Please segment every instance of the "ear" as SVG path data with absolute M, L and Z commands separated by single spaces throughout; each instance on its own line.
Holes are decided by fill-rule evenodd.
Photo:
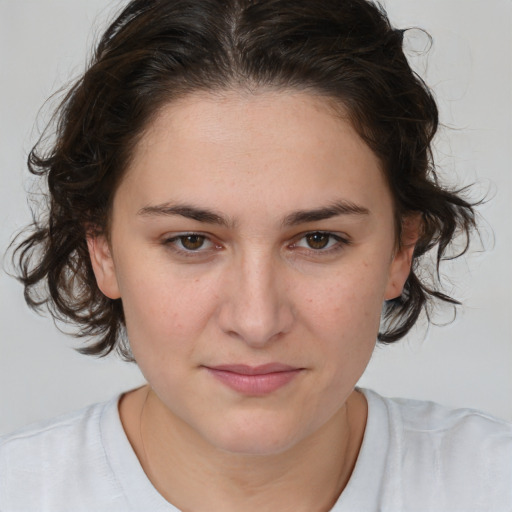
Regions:
M 422 223 L 422 218 L 420 213 L 405 216 L 402 220 L 402 228 L 400 244 L 395 253 L 392 261 L 384 300 L 390 300 L 399 297 L 401 294 L 406 281 L 410 274 L 414 249 L 420 234 Z
M 110 246 L 107 239 L 104 235 L 94 234 L 90 233 L 87 237 L 88 248 L 91 262 L 98 286 L 104 295 L 112 299 L 116 299 L 120 298 L 120 294 L 115 267 L 114 261 L 112 257 Z

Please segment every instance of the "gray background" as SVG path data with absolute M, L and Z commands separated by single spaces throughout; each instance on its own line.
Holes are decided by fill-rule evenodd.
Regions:
M 360 384 L 386 394 L 434 400 L 451 405 L 475 407 L 512 420 L 512 172 L 512 113 L 512 1 L 506 0 L 389 0 L 384 2 L 395 25 L 424 27 L 433 36 L 434 46 L 427 55 L 422 54 L 427 42 L 419 30 L 406 35 L 411 61 L 434 90 L 441 109 L 443 127 L 436 143 L 437 164 L 448 179 L 465 185 L 476 181 L 475 196 L 486 194 L 491 199 L 480 210 L 485 219 L 483 234 L 486 253 L 476 252 L 447 271 L 455 293 L 466 304 L 454 323 L 443 327 L 420 325 L 408 338 L 396 346 L 378 348 Z M 26 156 L 48 118 L 52 102 L 40 109 L 47 98 L 84 69 L 85 57 L 110 16 L 125 2 L 97 0 L 0 0 L 0 250 L 3 254 L 13 233 L 30 220 L 25 190 L 32 185 L 24 164 Z M 0 270 L 0 434 L 25 424 L 99 401 L 144 382 L 136 367 L 111 358 L 100 360 L 80 356 L 71 348 L 78 343 L 57 331 L 50 319 L 38 317 L 24 305 L 21 286 Z M 448 320 L 450 315 L 443 314 L 439 320 Z

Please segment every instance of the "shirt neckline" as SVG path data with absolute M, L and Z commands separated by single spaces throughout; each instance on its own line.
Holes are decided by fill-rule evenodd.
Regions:
M 354 469 L 346 486 L 331 511 L 336 512 L 359 510 L 377 510 L 381 492 L 380 485 L 389 448 L 390 429 L 387 409 L 383 399 L 376 393 L 367 389 L 357 388 L 366 398 L 368 405 L 368 415 L 362 443 Z M 121 422 L 118 406 L 121 394 L 106 403 L 100 418 L 100 435 L 102 446 L 115 479 L 131 507 L 134 511 L 149 510 L 156 512 L 180 512 L 157 491 L 145 473 L 127 437 Z

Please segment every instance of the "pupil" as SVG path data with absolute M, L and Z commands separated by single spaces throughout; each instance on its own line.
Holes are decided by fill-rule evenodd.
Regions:
M 193 250 L 199 249 L 203 244 L 204 242 L 204 237 L 199 235 L 190 235 L 188 236 L 182 237 L 181 241 L 183 245 L 186 249 Z
M 313 233 L 306 236 L 307 242 L 310 247 L 314 249 L 321 249 L 325 248 L 328 244 L 330 238 L 328 234 L 322 233 Z

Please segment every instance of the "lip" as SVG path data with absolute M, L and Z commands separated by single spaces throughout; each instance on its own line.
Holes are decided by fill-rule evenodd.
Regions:
M 279 363 L 270 363 L 258 366 L 253 366 L 241 364 L 233 364 L 204 367 L 212 376 L 228 387 L 242 394 L 254 396 L 261 396 L 269 394 L 276 391 L 289 383 L 299 375 L 304 369 L 291 366 Z

